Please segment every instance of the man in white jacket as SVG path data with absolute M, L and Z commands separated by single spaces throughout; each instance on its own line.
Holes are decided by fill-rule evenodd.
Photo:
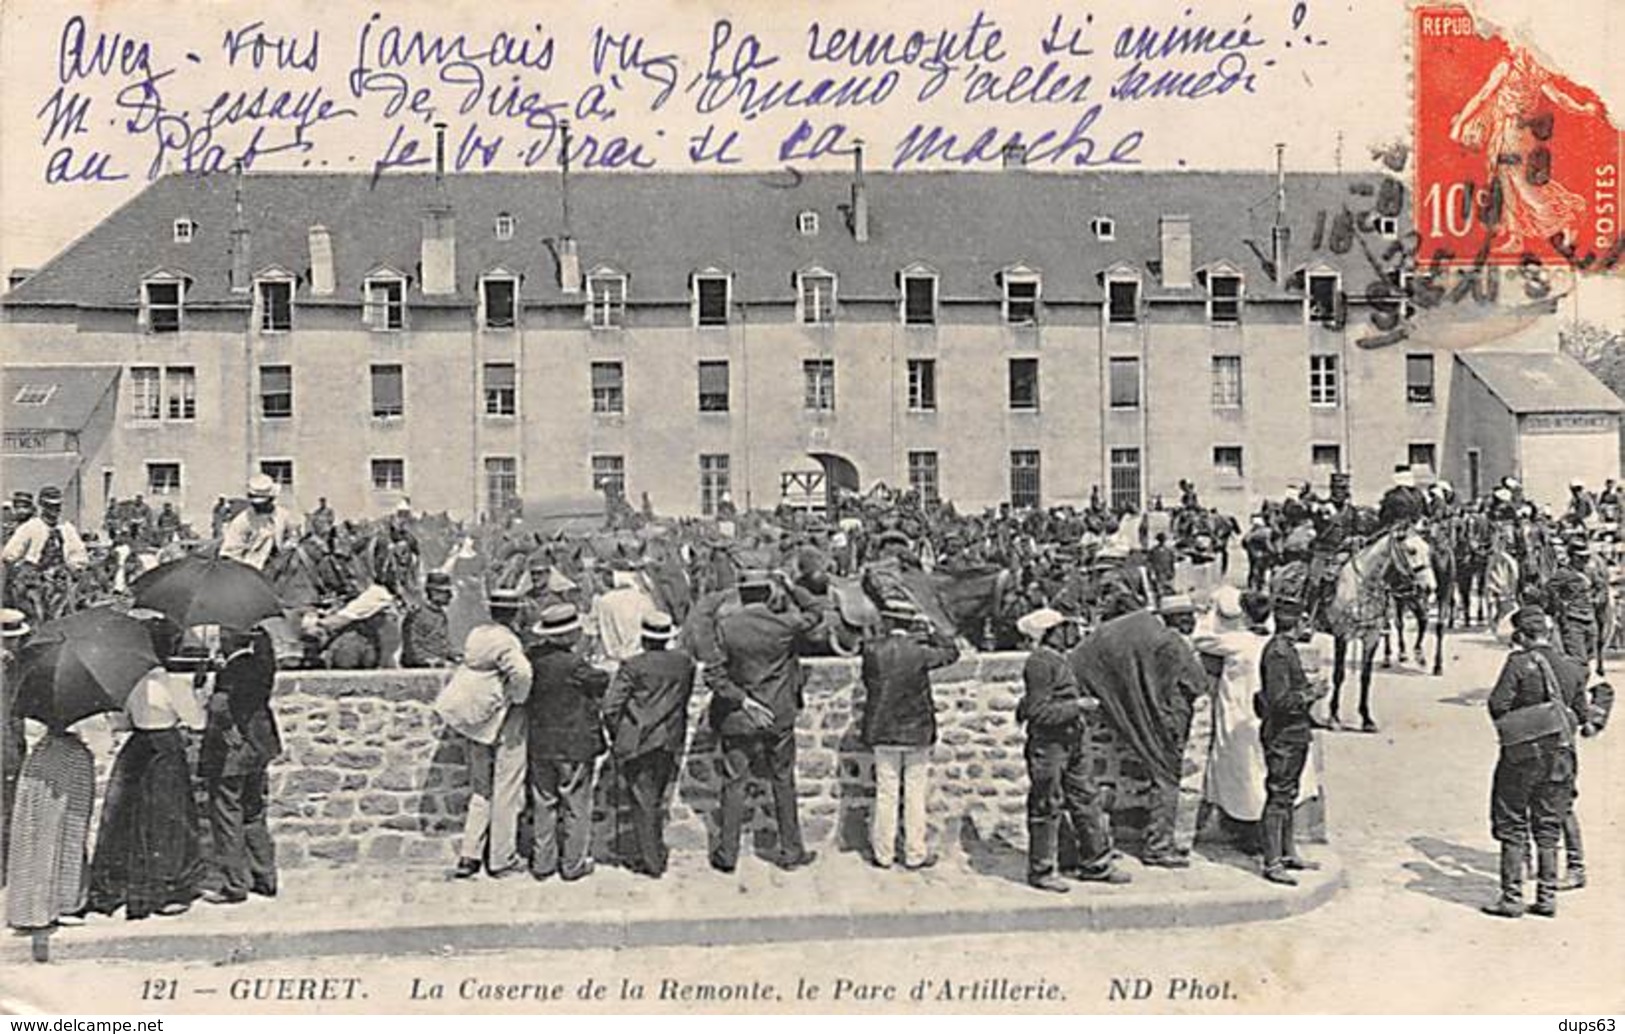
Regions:
M 484 737 L 470 737 L 469 752 L 471 794 L 454 878 L 465 879 L 477 875 L 483 863 L 490 876 L 500 878 L 523 871 L 517 844 L 518 821 L 525 799 L 527 763 L 527 716 L 523 706 L 531 690 L 532 670 L 517 632 L 522 626 L 524 598 L 515 591 L 492 591 L 489 603 L 492 621 L 471 629 L 465 642 L 463 666 L 474 672 L 495 672 L 502 682 L 503 702 L 492 742 L 482 742 Z

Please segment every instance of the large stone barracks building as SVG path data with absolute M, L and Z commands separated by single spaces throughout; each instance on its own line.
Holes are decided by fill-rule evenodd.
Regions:
M 965 506 L 1082 504 L 1096 484 L 1108 502 L 1143 504 L 1190 478 L 1210 503 L 1238 513 L 1295 482 L 1350 470 L 1358 496 L 1380 492 L 1397 463 L 1421 464 L 1470 492 L 1512 472 L 1553 503 L 1573 475 L 1596 482 L 1618 473 L 1618 399 L 1557 351 L 1554 306 L 1525 305 L 1511 280 L 1490 312 L 1439 290 L 1426 306 L 1401 294 L 1397 264 L 1411 216 L 1392 176 L 1174 172 L 1057 174 L 1024 169 L 1017 154 L 1001 172 L 805 173 L 164 176 L 39 269 L 15 274 L 3 304 L 5 479 L 8 490 L 62 483 L 87 522 L 112 498 L 172 499 L 195 525 L 255 471 L 272 473 L 305 509 L 323 495 L 341 513 L 378 513 L 408 496 L 414 508 L 471 517 L 517 498 L 581 496 L 606 482 L 673 515 L 710 512 L 726 494 L 739 507 L 818 502 L 831 484 L 913 486 Z

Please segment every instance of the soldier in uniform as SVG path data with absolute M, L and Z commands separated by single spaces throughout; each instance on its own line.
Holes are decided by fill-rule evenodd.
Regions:
M 1319 864 L 1302 859 L 1296 852 L 1294 840 L 1294 815 L 1302 774 L 1314 732 L 1309 709 L 1325 687 L 1316 688 L 1308 681 L 1296 648 L 1296 629 L 1302 606 L 1293 599 L 1277 598 L 1274 602 L 1275 633 L 1264 648 L 1260 658 L 1261 689 L 1254 701 L 1254 709 L 1261 721 L 1260 736 L 1266 762 L 1265 799 L 1263 814 L 1264 851 L 1262 876 L 1271 882 L 1295 886 L 1298 881 L 1292 872 L 1317 869 Z
M 1379 505 L 1379 524 L 1384 530 L 1403 524 L 1412 524 L 1426 512 L 1426 499 L 1416 486 L 1412 467 L 1401 465 L 1395 468 L 1392 487 L 1384 494 Z
M 0 536 L 0 541 L 8 541 L 18 528 L 35 515 L 34 497 L 28 491 L 15 491 L 12 496 L 3 528 L 3 536 Z
M 47 486 L 39 492 L 39 513 L 22 522 L 6 542 L 0 557 L 5 563 L 25 561 L 44 571 L 64 566 L 80 570 L 89 564 L 89 554 L 75 526 L 61 517 L 62 493 L 56 486 Z
M 1545 593 L 1547 610 L 1556 619 L 1560 646 L 1582 670 L 1587 669 L 1595 656 L 1600 667 L 1600 654 L 1594 597 L 1594 587 L 1587 570 L 1590 557 L 1589 543 L 1583 531 L 1570 537 L 1559 567 L 1548 580 Z
M 449 623 L 446 608 L 453 598 L 453 585 L 451 576 L 443 571 L 432 571 L 427 574 L 425 584 L 425 603 L 409 610 L 402 627 L 402 665 L 409 668 L 439 668 L 448 667 L 455 663 L 457 658 L 450 640 Z

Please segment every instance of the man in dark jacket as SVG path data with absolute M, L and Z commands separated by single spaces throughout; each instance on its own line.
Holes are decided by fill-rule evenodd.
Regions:
M 282 751 L 278 727 L 270 702 L 276 674 L 275 648 L 269 635 L 261 628 L 247 634 L 223 633 L 224 662 L 215 677 L 214 690 L 208 702 L 206 723 L 199 755 L 199 771 L 207 791 L 209 821 L 221 886 L 206 896 L 211 903 L 230 904 L 244 902 L 250 892 L 270 897 L 277 893 L 276 851 L 266 823 L 267 767 Z
M 1084 715 L 1100 706 L 1097 700 L 1084 696 L 1077 678 L 1063 651 L 1075 644 L 1077 627 L 1054 609 L 1041 608 L 1018 620 L 1018 629 L 1034 643 L 1024 668 L 1024 693 L 1015 717 L 1026 726 L 1025 754 L 1030 785 L 1027 806 L 1029 841 L 1028 883 L 1035 888 L 1064 894 L 1071 888 L 1058 876 L 1059 822 L 1064 811 L 1071 819 L 1081 860 L 1079 879 L 1115 884 L 1130 883 L 1130 876 L 1115 868 L 1107 792 L 1096 783 L 1083 752 L 1085 730 Z
M 863 742 L 874 750 L 875 797 L 871 823 L 871 848 L 876 866 L 889 869 L 894 862 L 898 825 L 898 797 L 901 789 L 905 868 L 929 868 L 937 859 L 928 856 L 926 839 L 930 755 L 938 734 L 929 671 L 955 663 L 959 654 L 952 638 L 926 623 L 926 634 L 919 633 L 919 610 L 906 601 L 892 601 L 883 613 L 889 631 L 865 641 L 862 652 L 862 679 L 866 691 L 862 728 Z
M 425 603 L 410 609 L 402 627 L 402 665 L 409 668 L 448 668 L 456 662 L 456 652 L 451 642 L 447 607 L 452 600 L 454 591 L 451 576 L 443 571 L 430 571 L 425 578 Z
M 1498 722 L 1516 712 L 1554 700 L 1569 711 L 1570 722 L 1548 733 L 1511 743 L 1504 736 L 1493 778 L 1491 797 L 1491 829 L 1500 846 L 1500 897 L 1481 911 L 1493 916 L 1517 918 L 1524 914 L 1523 882 L 1529 837 L 1533 834 L 1537 861 L 1537 898 L 1530 911 L 1541 916 L 1556 916 L 1557 854 L 1567 810 L 1572 806 L 1577 768 L 1573 732 L 1589 721 L 1585 699 L 1585 669 L 1552 644 L 1550 621 L 1542 608 L 1529 604 L 1513 614 L 1514 644 L 1487 702 L 1490 717 Z
M 789 871 L 805 866 L 817 856 L 804 845 L 798 816 L 795 777 L 796 753 L 795 722 L 803 701 L 803 677 L 797 651 L 798 638 L 812 631 L 822 619 L 817 614 L 799 609 L 789 591 L 776 592 L 772 578 L 762 571 L 746 574 L 738 586 L 740 607 L 718 621 L 715 647 L 718 663 L 706 674 L 712 694 L 708 718 L 719 736 L 724 783 L 721 794 L 718 840 L 711 854 L 711 865 L 720 872 L 732 872 L 737 864 L 747 780 L 753 776 L 770 781 L 779 834 L 779 866 Z M 784 609 L 771 605 L 776 595 Z
M 659 879 L 667 868 L 668 854 L 664 840 L 665 800 L 678 772 L 687 737 L 688 708 L 694 685 L 695 662 L 687 652 L 668 646 L 678 633 L 670 616 L 660 611 L 644 615 L 641 628 L 642 651 L 621 663 L 603 701 L 604 724 L 612 736 L 612 751 L 619 777 L 628 794 L 637 850 L 628 867 L 639 874 Z
M 1275 632 L 1263 650 L 1260 660 L 1261 689 L 1253 701 L 1256 714 L 1261 719 L 1260 734 L 1266 768 L 1263 826 L 1264 839 L 1263 878 L 1278 884 L 1298 885 L 1293 872 L 1319 869 L 1319 865 L 1298 856 L 1294 840 L 1294 813 L 1313 732 L 1309 709 L 1322 692 L 1310 684 L 1296 648 L 1298 622 L 1302 615 L 1302 602 L 1287 596 L 1274 602 Z
M 534 879 L 543 881 L 556 873 L 568 882 L 585 877 L 594 869 L 589 854 L 592 824 L 592 805 L 595 761 L 605 748 L 599 709 L 611 676 L 586 661 L 576 649 L 581 640 L 582 621 L 574 604 L 562 603 L 547 607 L 532 630 L 535 640 L 526 653 L 533 672 L 532 688 L 526 704 L 528 715 L 528 766 L 533 808 L 534 838 L 530 869 Z

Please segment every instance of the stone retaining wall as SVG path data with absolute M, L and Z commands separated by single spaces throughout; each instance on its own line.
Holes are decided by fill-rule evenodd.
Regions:
M 469 793 L 464 740 L 444 727 L 429 707 L 445 673 L 414 671 L 330 672 L 292 671 L 279 675 L 275 701 L 286 752 L 271 768 L 271 822 L 282 864 L 447 863 L 453 859 Z M 1024 845 L 1026 781 L 1022 731 L 1014 720 L 1024 654 L 973 655 L 934 675 L 940 733 L 933 759 L 932 837 L 972 835 Z M 807 660 L 807 704 L 798 724 L 798 789 L 807 844 L 853 848 L 864 845 L 872 791 L 872 758 L 857 737 L 863 693 L 856 661 Z M 705 850 L 719 785 L 713 738 L 704 717 L 706 694 L 700 690 L 691 708 L 691 738 L 667 831 L 673 851 Z M 1125 755 L 1109 729 L 1100 727 L 1092 735 L 1093 768 L 1099 778 L 1116 782 L 1118 827 L 1130 838 L 1141 823 L 1148 785 L 1137 759 Z M 757 788 L 749 831 L 761 851 L 773 849 L 774 833 L 765 789 Z M 613 828 L 608 762 L 600 767 L 598 853 L 605 857 Z

